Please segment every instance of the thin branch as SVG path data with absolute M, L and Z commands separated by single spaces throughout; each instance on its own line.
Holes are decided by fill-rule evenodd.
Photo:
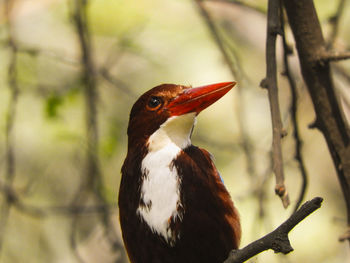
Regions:
M 321 57 L 320 55 L 319 60 L 321 63 L 330 62 L 334 62 L 343 60 L 350 59 L 350 51 L 341 51 L 343 52 L 337 51 L 324 51 L 326 52 L 322 52 Z
M 115 205 L 110 204 L 84 205 L 74 205 L 70 204 L 66 205 L 39 206 L 25 203 L 22 199 L 23 199 L 19 194 L 12 186 L 8 185 L 1 181 L 0 182 L 0 191 L 4 196 L 8 203 L 12 205 L 21 212 L 34 217 L 43 217 L 53 215 L 82 215 L 103 213 L 107 211 L 108 213 L 112 213 L 116 209 L 117 209 Z
M 81 255 L 80 254 L 77 248 L 78 246 L 77 247 L 76 233 L 77 235 L 78 222 L 77 217 L 74 217 L 72 222 L 70 236 L 70 245 L 78 262 L 83 263 L 85 262 Z
M 278 98 L 277 76 L 276 53 L 276 42 L 277 34 L 281 34 L 280 15 L 279 17 L 280 7 L 280 0 L 269 0 L 268 5 L 267 37 L 266 44 L 266 78 L 261 83 L 261 87 L 268 89 L 268 96 L 270 104 L 271 116 L 272 121 L 273 139 L 272 145 L 273 151 L 273 169 L 276 180 L 275 192 L 281 199 L 284 207 L 286 208 L 290 204 L 288 193 L 284 181 L 283 161 L 281 145 L 281 139 L 284 135 L 285 131 L 283 129 Z
M 103 193 L 103 183 L 100 169 L 99 158 L 98 116 L 97 111 L 98 98 L 97 81 L 98 73 L 93 58 L 92 42 L 89 30 L 88 15 L 87 9 L 89 4 L 88 0 L 75 0 L 73 4 L 72 16 L 74 27 L 78 36 L 81 53 L 81 63 L 83 70 L 82 77 L 84 88 L 85 104 L 87 148 L 86 151 L 86 165 L 84 173 L 84 177 L 72 203 L 74 205 L 80 205 L 81 203 L 85 203 L 90 193 L 102 204 L 106 204 L 107 202 Z M 114 229 L 110 225 L 109 215 L 107 209 L 104 209 L 103 213 L 100 214 L 100 218 L 103 224 L 106 235 L 109 237 L 109 234 L 114 233 L 115 239 L 113 243 L 117 242 L 117 236 Z M 78 223 L 78 219 L 76 216 L 72 221 L 71 244 L 79 261 L 83 261 L 76 248 L 76 234 Z M 119 248 L 112 244 L 112 246 L 115 250 Z
M 138 96 L 134 91 L 124 82 L 121 80 L 115 77 L 109 72 L 107 68 L 101 68 L 99 72 L 102 77 L 109 83 L 120 90 L 124 93 L 128 95 L 129 97 L 134 98 L 136 99 Z
M 257 186 L 255 192 L 256 195 L 259 203 L 257 215 L 260 220 L 264 218 L 266 214 L 266 210 L 267 198 L 267 191 L 266 186 L 272 172 L 273 166 L 273 162 L 272 151 L 270 151 L 268 155 L 269 155 L 269 158 L 268 165 L 264 173 L 260 176 L 259 180 L 260 182 Z
M 98 153 L 98 134 L 97 111 L 97 102 L 98 98 L 97 87 L 97 74 L 92 54 L 92 46 L 88 28 L 87 13 L 87 8 L 88 2 L 84 0 L 74 0 L 74 8 L 72 16 L 75 28 L 78 36 L 81 53 L 82 77 L 84 87 L 85 105 L 86 127 L 86 140 L 87 144 L 86 153 L 86 168 L 84 172 L 84 178 L 80 188 L 75 199 L 79 199 L 85 191 L 100 192 L 101 180 Z
M 297 162 L 299 166 L 302 182 L 302 183 L 296 204 L 295 203 L 294 211 L 296 211 L 299 207 L 303 201 L 305 196 L 308 183 L 308 177 L 306 168 L 302 154 L 302 147 L 303 143 L 300 134 L 299 129 L 299 125 L 297 120 L 298 102 L 298 96 L 296 84 L 289 67 L 289 63 L 288 58 L 292 53 L 292 48 L 288 44 L 286 39 L 285 30 L 285 24 L 284 20 L 285 18 L 283 14 L 283 10 L 281 9 L 280 17 L 283 33 L 282 32 L 283 51 L 284 73 L 288 81 L 292 97 L 291 102 L 290 110 L 292 123 L 293 127 L 293 134 L 295 146 L 295 155 L 294 157 Z
M 97 153 L 98 151 L 98 141 L 97 108 L 97 98 L 98 100 L 96 77 L 96 71 L 92 55 L 91 41 L 87 23 L 87 1 L 83 0 L 75 0 L 73 19 L 75 27 L 79 40 L 81 52 L 81 64 L 83 68 L 83 73 L 82 75 L 84 87 L 86 123 L 87 137 L 87 169 L 86 171 L 88 180 L 92 183 L 94 179 L 99 177 L 99 162 Z
M 237 66 L 232 60 L 228 50 L 225 46 L 221 36 L 209 13 L 206 9 L 202 0 L 195 0 L 201 14 L 210 32 L 222 55 L 225 61 L 228 66 L 233 77 L 237 78 L 239 84 L 243 86 L 243 81 L 241 77 L 243 75 L 241 71 Z M 239 126 L 241 137 L 241 145 L 244 151 L 246 158 L 246 163 L 248 174 L 252 177 L 250 178 L 256 177 L 255 167 L 254 165 L 255 163 L 253 155 L 253 152 L 249 136 L 247 134 L 245 126 L 243 122 L 244 117 L 244 105 L 240 104 L 241 99 L 237 99 L 237 103 L 236 103 L 238 110 L 234 111 L 239 114 L 237 117 L 239 122 Z M 242 93 L 240 87 L 238 87 L 238 97 L 242 99 Z M 231 51 L 236 61 L 238 61 L 238 55 Z
M 98 154 L 98 137 L 97 114 L 97 90 L 96 71 L 92 55 L 92 49 L 90 36 L 87 23 L 87 9 L 88 1 L 82 0 L 74 0 L 72 14 L 71 14 L 74 27 L 78 38 L 81 55 L 82 77 L 83 86 L 84 90 L 85 104 L 86 132 L 86 144 L 87 142 L 85 168 L 83 171 L 83 178 L 79 187 L 71 204 L 71 206 L 78 206 L 85 203 L 87 201 L 89 193 L 95 193 L 96 190 L 100 190 L 100 172 Z M 73 251 L 76 257 L 79 262 L 84 262 L 77 249 L 76 235 L 78 228 L 78 219 L 77 214 L 72 220 L 70 239 L 70 243 Z
M 232 75 L 237 76 L 235 67 L 230 58 L 229 54 L 226 49 L 221 38 L 219 33 L 210 15 L 206 9 L 202 0 L 194 0 L 197 5 L 200 12 L 211 34 L 221 53 L 232 74 Z
M 224 37 L 220 33 L 212 19 L 204 4 L 205 1 L 196 0 L 195 1 L 204 20 L 214 40 L 222 54 L 224 59 L 230 70 L 232 75 L 235 77 L 239 84 L 236 102 L 235 103 L 236 108 L 235 112 L 236 112 L 239 125 L 238 125 L 241 138 L 240 145 L 243 149 L 246 160 L 246 166 L 247 172 L 250 177 L 253 190 L 252 193 L 257 198 L 259 209 L 257 213 L 258 218 L 262 218 L 264 214 L 264 204 L 263 202 L 265 194 L 264 189 L 259 189 L 256 186 L 256 180 L 259 180 L 256 170 L 255 164 L 254 151 L 247 129 L 244 123 L 245 115 L 245 107 L 242 101 L 242 97 L 244 78 L 245 75 L 241 68 L 239 61 L 239 57 L 237 53 L 229 42 L 225 41 Z M 226 1 L 233 4 L 234 3 L 244 6 L 245 3 L 238 1 Z M 267 177 L 267 173 L 263 173 L 262 177 L 264 182 Z
M 72 58 L 72 55 L 63 53 L 63 52 L 51 50 L 46 50 L 33 47 L 27 47 L 22 45 L 18 45 L 18 51 L 19 53 L 23 53 L 32 56 L 45 56 L 49 58 L 55 59 L 55 61 L 63 63 L 70 66 L 79 66 L 80 64 L 78 60 L 74 58 Z
M 266 250 L 271 249 L 276 253 L 280 253 L 287 254 L 293 250 L 288 235 L 292 229 L 309 215 L 319 208 L 320 208 L 323 200 L 321 197 L 317 197 L 309 201 L 304 204 L 283 223 L 277 228 L 273 231 L 260 239 L 253 242 L 245 247 L 241 249 L 231 251 L 228 259 L 223 262 L 226 263 L 239 263 L 243 262 L 256 255 Z
M 84 205 L 86 206 L 78 205 L 74 206 L 70 205 L 64 206 L 54 206 L 44 207 L 40 208 L 48 215 L 51 214 L 72 215 L 85 215 L 94 214 L 107 213 L 105 212 L 111 213 L 118 208 L 114 206 L 107 204 L 102 204 L 100 205 Z

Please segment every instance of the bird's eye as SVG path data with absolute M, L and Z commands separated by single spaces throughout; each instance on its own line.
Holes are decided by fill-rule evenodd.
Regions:
M 147 105 L 150 110 L 154 110 L 158 109 L 161 105 L 162 104 L 162 100 L 158 97 L 157 97 L 154 96 L 150 98 Z

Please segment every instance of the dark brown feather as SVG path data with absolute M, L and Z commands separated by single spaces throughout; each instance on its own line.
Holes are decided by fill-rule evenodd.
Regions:
M 181 179 L 181 200 L 183 212 L 183 220 L 170 223 L 171 230 L 181 235 L 174 245 L 170 246 L 163 237 L 153 232 L 140 218 L 136 213 L 140 200 L 140 185 L 142 156 L 146 155 L 145 149 L 137 152 L 142 154 L 128 155 L 122 170 L 123 176 L 119 196 L 120 219 L 123 232 L 123 237 L 131 263 L 151 263 L 161 262 L 165 263 L 186 262 L 210 263 L 223 262 L 227 257 L 230 250 L 238 248 L 241 233 L 238 214 L 234 207 L 231 199 L 217 172 L 208 152 L 194 146 L 190 146 L 183 151 L 173 163 L 176 168 Z

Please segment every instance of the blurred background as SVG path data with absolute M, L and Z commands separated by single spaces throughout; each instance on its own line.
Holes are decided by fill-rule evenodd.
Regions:
M 240 86 L 200 114 L 193 136 L 193 144 L 203 147 L 214 155 L 216 164 L 241 215 L 243 234 L 242 247 L 271 231 L 291 215 L 300 196 L 303 181 L 297 161 L 291 111 L 292 93 L 283 74 L 278 75 L 280 102 L 283 124 L 288 134 L 283 140 L 286 185 L 291 199 L 290 208 L 284 209 L 280 200 L 274 193 L 274 179 L 271 169 L 271 125 L 269 104 L 266 91 L 258 86 L 265 76 L 266 0 L 236 1 L 213 0 L 200 3 L 188 0 L 112 0 L 2 0 L 0 8 L 0 244 L 0 262 L 127 262 L 120 234 L 117 203 L 121 166 L 126 154 L 127 142 L 126 132 L 129 112 L 134 102 L 143 92 L 162 83 L 172 83 L 196 86 L 226 81 L 237 80 Z M 267 251 L 249 262 L 350 262 L 349 244 L 337 241 L 346 228 L 346 213 L 343 198 L 324 138 L 318 130 L 307 128 L 314 120 L 314 112 L 309 96 L 300 76 L 297 57 L 293 55 L 289 58 L 291 73 L 296 80 L 299 133 L 302 143 L 301 151 L 307 172 L 308 182 L 304 200 L 319 196 L 325 198 L 322 207 L 299 224 L 289 235 L 295 251 L 286 256 Z M 324 33 L 330 44 L 342 48 L 350 48 L 350 5 L 344 1 L 318 0 L 315 2 Z M 334 78 L 346 115 L 349 108 L 350 63 L 345 61 L 334 65 Z M 279 38 L 278 52 L 279 73 L 283 73 L 282 46 Z M 287 27 L 286 34 L 288 42 L 293 44 L 293 39 Z

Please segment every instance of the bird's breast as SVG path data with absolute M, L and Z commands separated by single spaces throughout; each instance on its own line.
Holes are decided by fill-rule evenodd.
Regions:
M 174 245 L 180 234 L 172 230 L 172 222 L 182 220 L 183 212 L 180 196 L 181 181 L 173 161 L 182 150 L 172 142 L 159 150 L 148 152 L 142 161 L 141 167 L 142 173 L 142 177 L 140 201 L 137 212 L 141 219 L 145 221 L 152 231 L 164 237 L 165 240 L 172 246 Z

